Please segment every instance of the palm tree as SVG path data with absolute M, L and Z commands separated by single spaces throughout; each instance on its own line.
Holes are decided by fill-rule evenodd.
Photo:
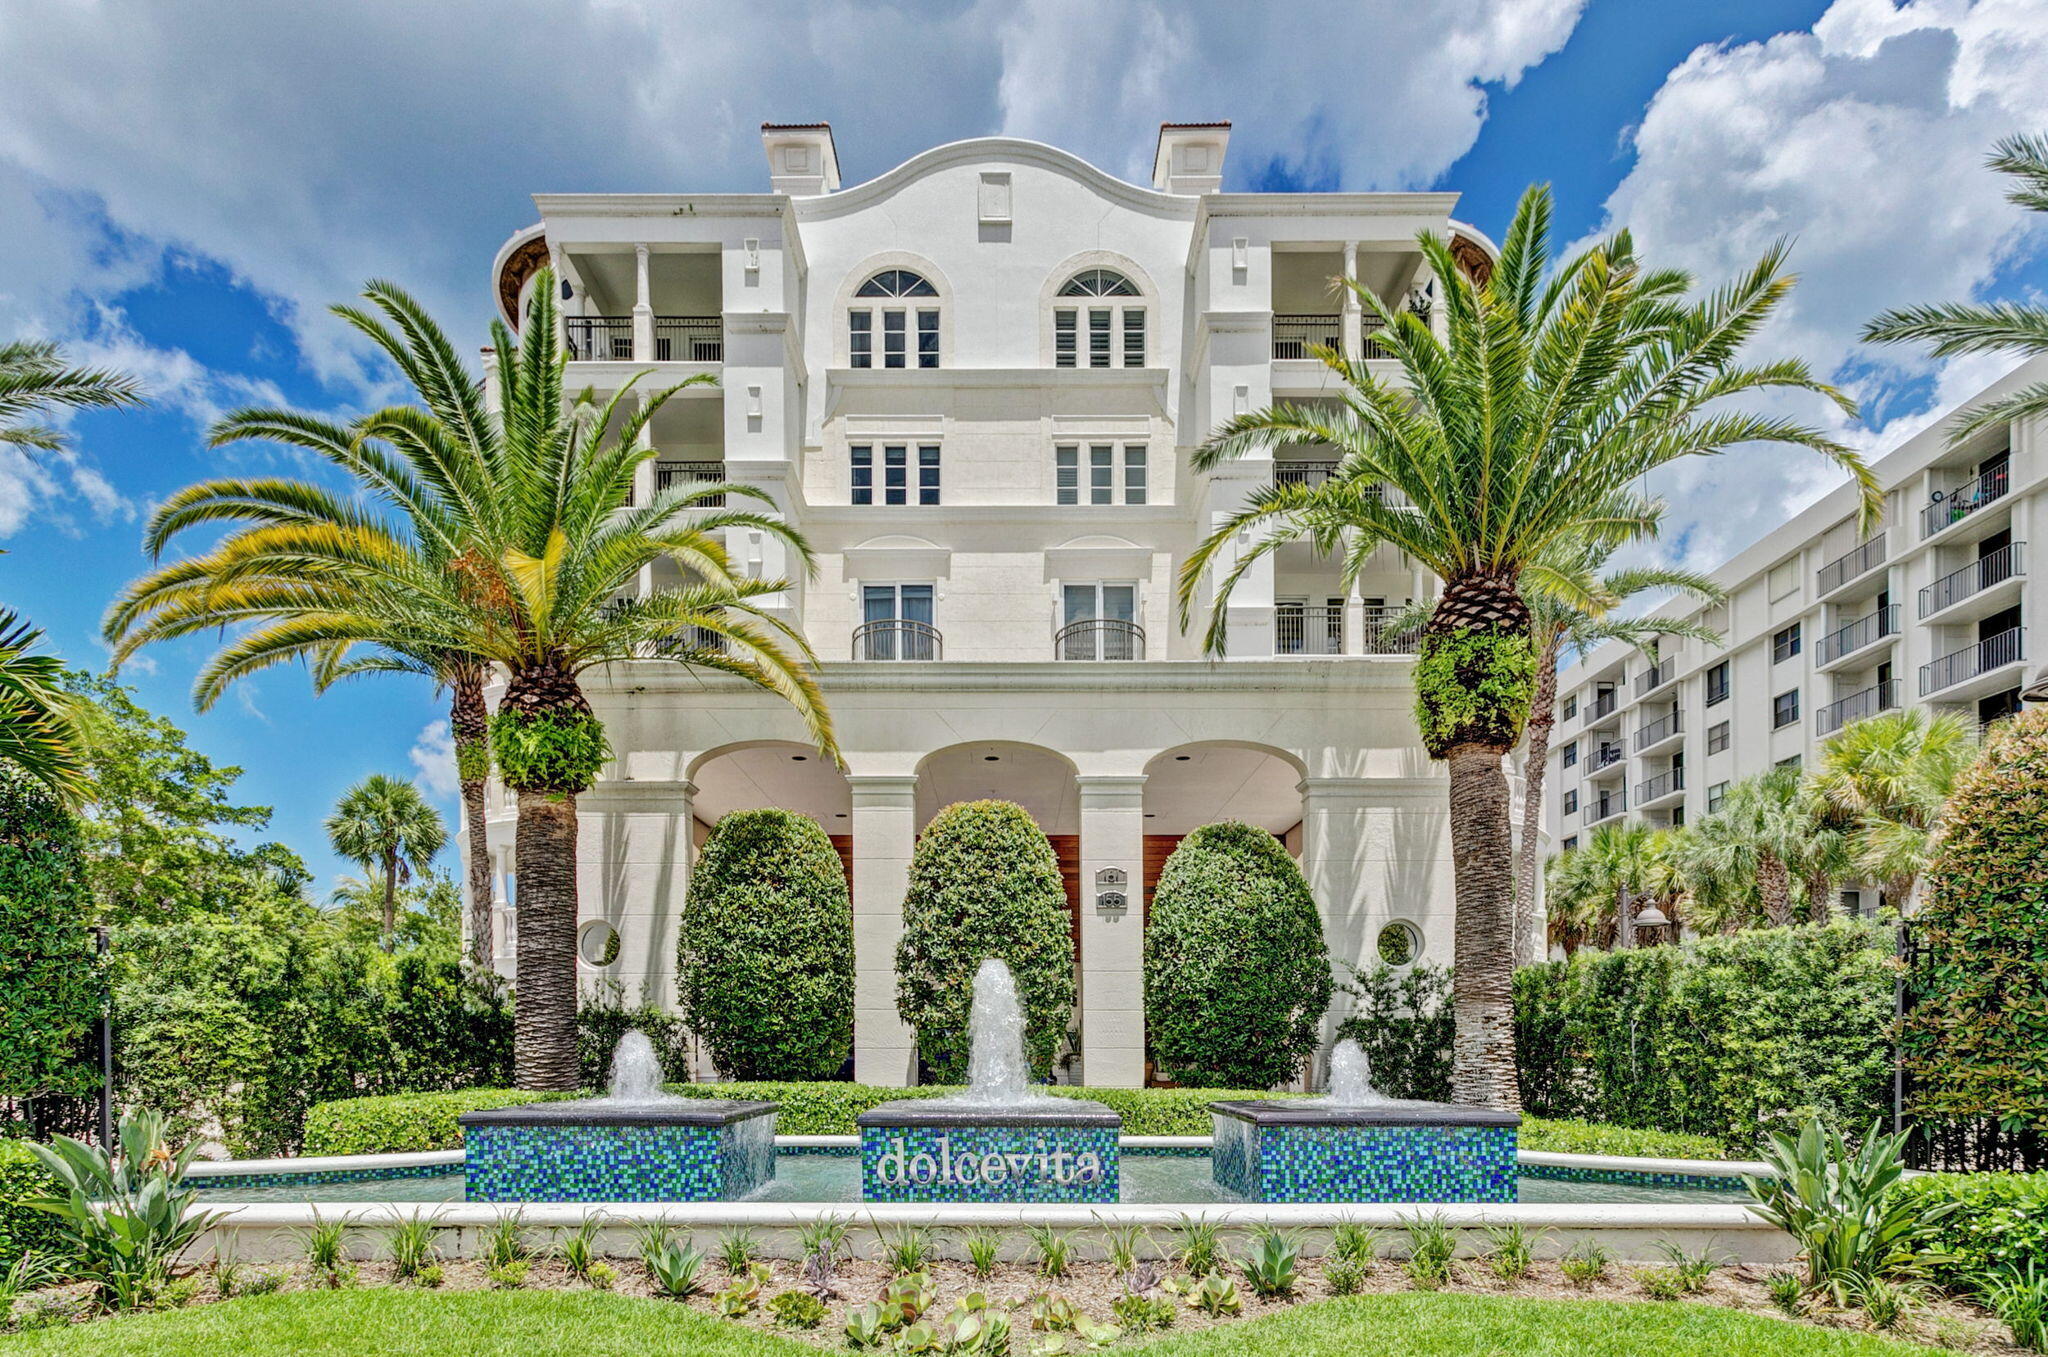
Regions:
M 140 385 L 131 377 L 105 369 L 67 367 L 58 346 L 46 341 L 17 341 L 0 344 L 0 444 L 35 451 L 56 451 L 64 447 L 63 433 L 39 420 L 54 407 L 80 408 L 129 406 L 141 403 Z
M 464 795 L 474 846 L 482 820 L 480 756 L 482 676 L 504 673 L 507 693 L 488 725 L 490 752 L 519 800 L 515 845 L 520 892 L 515 1076 L 525 1089 L 573 1088 L 577 1084 L 574 805 L 610 753 L 577 678 L 592 667 L 648 657 L 729 674 L 784 697 L 830 752 L 831 728 L 804 640 L 768 608 L 790 583 L 735 575 L 722 541 L 727 530 L 761 531 L 809 565 L 809 545 L 773 515 L 714 503 L 766 500 L 753 487 L 718 485 L 665 489 L 636 505 L 631 489 L 638 469 L 656 454 L 640 435 L 675 387 L 637 398 L 630 383 L 606 403 L 565 399 L 551 276 L 541 275 L 521 337 L 493 323 L 494 397 L 462 367 L 441 330 L 395 287 L 374 284 L 368 294 L 391 324 L 345 310 L 341 313 L 383 343 L 417 387 L 422 403 L 378 410 L 347 426 L 289 411 L 242 411 L 215 428 L 216 440 L 263 437 L 310 451 L 342 469 L 393 521 L 301 481 L 221 481 L 195 487 L 165 504 L 150 524 L 152 543 L 199 522 L 245 523 L 204 556 L 166 566 L 128 588 L 104 624 L 118 661 L 146 642 L 229 626 L 240 631 L 199 673 L 194 700 L 208 706 L 235 679 L 290 660 L 309 660 L 321 688 L 345 676 L 397 669 L 428 673 L 454 689 L 460 772 L 480 783 L 475 801 Z M 672 560 L 684 582 L 634 598 L 642 571 Z M 472 908 L 489 894 L 474 875 L 484 854 L 472 846 Z
M 79 752 L 75 720 L 75 698 L 63 687 L 63 663 L 52 655 L 32 653 L 44 635 L 11 610 L 0 608 L 0 761 L 13 764 L 67 804 L 74 804 L 84 795 L 85 769 Z
M 1975 742 L 1969 721 L 1958 712 L 1931 715 L 1923 709 L 1911 708 L 1877 714 L 1846 726 L 1826 743 L 1811 781 L 1814 796 L 1850 824 L 1850 849 L 1857 867 L 1882 883 L 1889 902 L 1902 912 L 1908 910 L 1918 879 L 1933 858 L 1940 816 L 1958 778 L 1976 756 Z
M 1553 856 L 1547 865 L 1546 888 L 1549 938 L 1570 953 L 1585 945 L 1608 947 L 1617 940 L 1622 911 L 1656 903 L 1675 921 L 1677 886 L 1672 862 L 1672 832 L 1639 823 L 1617 823 L 1597 827 L 1582 846 Z
M 1933 354 L 1942 357 L 1981 352 L 2006 352 L 2028 357 L 2048 352 L 2048 306 L 2007 302 L 1983 304 L 1958 302 L 1900 308 L 1883 313 L 1865 326 L 1864 340 L 1882 343 L 1931 341 Z M 2007 194 L 2008 200 L 2035 212 L 2048 212 L 2048 137 L 2020 134 L 1998 142 L 1986 164 L 2017 181 Z M 2006 397 L 1963 411 L 1952 423 L 1950 443 L 1960 443 L 1989 426 L 2048 413 L 2048 382 L 2038 382 Z
M 1733 784 L 1727 791 L 1719 809 L 1698 821 L 1683 841 L 1676 866 L 1693 900 L 1695 923 L 1725 929 L 1762 923 L 1777 928 L 1794 922 L 1794 864 L 1800 862 L 1814 825 L 1807 804 L 1801 796 L 1801 775 L 1796 768 L 1780 767 Z
M 325 824 L 331 846 L 338 855 L 358 863 L 366 872 L 381 872 L 382 947 L 391 951 L 397 932 L 397 896 L 399 885 L 408 883 L 414 873 L 424 873 L 448 840 L 444 819 L 412 783 L 374 773 L 346 791 Z
M 1488 280 L 1471 282 L 1439 235 L 1424 232 L 1417 244 L 1443 293 L 1447 337 L 1440 341 L 1423 318 L 1354 284 L 1376 324 L 1375 345 L 1401 369 L 1399 385 L 1326 348 L 1317 351 L 1341 384 L 1343 402 L 1334 412 L 1283 404 L 1230 420 L 1196 452 L 1196 469 L 1284 445 L 1328 445 L 1342 454 L 1337 470 L 1323 485 L 1269 485 L 1201 543 L 1182 566 L 1179 609 L 1186 626 L 1212 570 L 1219 570 L 1206 646 L 1224 649 L 1227 597 L 1255 562 L 1293 540 L 1341 555 L 1348 585 L 1382 546 L 1400 550 L 1443 582 L 1414 667 L 1421 743 L 1447 765 L 1456 899 L 1454 1099 L 1488 1107 L 1518 1107 L 1512 1031 L 1514 849 L 1505 758 L 1519 741 L 1533 700 L 1538 659 L 1524 583 L 1551 552 L 1641 537 L 1657 512 L 1631 490 L 1642 477 L 1682 457 L 1717 453 L 1736 443 L 1767 442 L 1807 447 L 1833 459 L 1860 482 L 1867 515 L 1877 510 L 1876 486 L 1862 460 L 1817 429 L 1790 419 L 1728 410 L 1728 398 L 1786 388 L 1819 392 L 1850 408 L 1850 402 L 1790 359 L 1752 367 L 1736 360 L 1792 285 L 1775 248 L 1743 277 L 1702 299 L 1686 300 L 1692 282 L 1683 272 L 1644 268 L 1626 232 L 1550 268 L 1550 193 L 1540 186 L 1525 193 Z

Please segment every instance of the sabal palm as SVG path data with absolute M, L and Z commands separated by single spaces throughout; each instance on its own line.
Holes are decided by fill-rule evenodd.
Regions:
M 1625 232 L 1551 269 L 1548 190 L 1526 192 L 1485 283 L 1470 281 L 1441 237 L 1425 232 L 1418 245 L 1442 292 L 1447 336 L 1440 341 L 1425 320 L 1359 286 L 1356 294 L 1376 321 L 1375 346 L 1398 365 L 1400 384 L 1324 348 L 1318 354 L 1339 379 L 1342 401 L 1333 411 L 1282 404 L 1231 420 L 1196 452 L 1198 469 L 1288 444 L 1328 445 L 1342 454 L 1336 473 L 1321 486 L 1275 485 L 1261 490 L 1189 556 L 1179 582 L 1183 622 L 1194 612 L 1205 578 L 1220 568 L 1207 644 L 1221 650 L 1226 637 L 1222 603 L 1253 564 L 1288 542 L 1305 539 L 1342 558 L 1348 583 L 1382 546 L 1396 549 L 1440 577 L 1443 589 L 1418 649 L 1416 710 L 1426 751 L 1448 763 L 1456 900 L 1454 1097 L 1473 1105 L 1517 1106 L 1510 989 L 1514 934 L 1513 839 L 1504 758 L 1521 737 L 1534 693 L 1536 661 L 1524 581 L 1543 572 L 1546 555 L 1588 541 L 1621 542 L 1643 534 L 1656 511 L 1631 493 L 1640 478 L 1674 461 L 1756 441 L 1813 448 L 1853 473 L 1873 514 L 1876 486 L 1862 460 L 1815 428 L 1794 420 L 1727 409 L 1728 398 L 1791 387 L 1850 403 L 1793 360 L 1746 366 L 1737 359 L 1792 285 L 1776 248 L 1743 277 L 1699 301 L 1685 273 L 1645 268 Z M 1257 539 L 1230 560 L 1241 533 Z
M 440 813 L 411 782 L 373 773 L 346 791 L 324 825 L 334 852 L 381 876 L 381 943 L 387 951 L 393 946 L 397 927 L 397 896 L 399 885 L 409 882 L 413 873 L 424 873 L 447 842 L 447 827 Z
M 12 764 L 68 804 L 77 802 L 83 795 L 86 777 L 74 721 L 75 700 L 63 685 L 64 665 L 53 655 L 34 653 L 44 634 L 9 609 L 0 609 L 0 762 Z
M 1693 902 L 1696 924 L 1723 929 L 1753 925 L 1786 926 L 1794 921 L 1794 865 L 1802 862 L 1814 824 L 1797 768 L 1776 768 L 1729 786 L 1720 807 L 1690 827 L 1677 856 L 1678 871 Z
M 1850 724 L 1827 742 L 1811 779 L 1812 794 L 1850 825 L 1850 849 L 1857 867 L 1882 883 L 1892 906 L 1907 910 L 1917 882 L 1931 860 L 1941 813 L 1960 775 L 1976 755 L 1974 732 L 1966 716 L 1953 712 L 1936 715 L 1914 708 L 1882 713 Z
M 1675 889 L 1669 832 L 1639 823 L 1605 825 L 1595 829 L 1581 846 L 1551 858 L 1546 877 L 1548 937 L 1570 952 L 1582 945 L 1608 946 L 1616 939 L 1621 909 L 1654 901 L 1670 910 Z
M 1953 302 L 1895 309 L 1878 316 L 1865 327 L 1864 340 L 1883 343 L 1930 342 L 1934 354 L 1942 357 L 1981 352 L 2000 352 L 2029 357 L 2048 353 L 2048 306 L 2013 302 L 1979 303 Z M 2048 137 L 2022 134 L 1998 142 L 1987 162 L 1990 168 L 2013 177 L 2007 200 L 2036 212 L 2048 212 Z M 1961 443 L 1991 425 L 2048 414 L 2048 382 L 2041 382 L 1962 412 L 1950 425 L 1950 442 Z
M 28 450 L 55 451 L 65 446 L 61 431 L 41 421 L 54 408 L 120 407 L 141 403 L 140 385 L 130 376 L 106 369 L 67 366 L 58 345 L 43 341 L 13 341 L 0 345 L 0 443 Z

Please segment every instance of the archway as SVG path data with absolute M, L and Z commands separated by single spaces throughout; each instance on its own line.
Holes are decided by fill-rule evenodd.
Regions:
M 691 855 L 693 859 L 719 818 L 735 810 L 775 808 L 809 816 L 823 827 L 840 856 L 851 889 L 852 880 L 851 791 L 845 775 L 813 747 L 795 742 L 763 741 L 725 747 L 708 752 L 693 763 L 690 778 L 696 789 L 692 799 Z
M 1235 819 L 1273 832 L 1297 859 L 1302 853 L 1303 806 L 1300 785 L 1305 773 L 1300 763 L 1284 751 L 1251 743 L 1216 741 L 1194 743 L 1163 751 L 1147 763 L 1144 790 L 1144 847 L 1142 897 L 1147 910 L 1163 863 L 1185 835 L 1206 824 Z

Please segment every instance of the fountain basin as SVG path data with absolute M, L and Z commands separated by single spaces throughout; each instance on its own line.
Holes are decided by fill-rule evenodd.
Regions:
M 1248 1100 L 1210 1103 L 1213 1127 L 1212 1174 L 1217 1184 L 1249 1202 L 1490 1203 L 1516 1201 L 1519 1114 L 1448 1104 L 1414 1101 L 1342 1107 L 1299 1100 Z
M 863 1199 L 870 1202 L 1057 1203 L 1113 1203 L 1119 1201 L 1119 1115 L 1107 1106 L 1091 1101 L 1043 1096 L 1022 1107 L 964 1104 L 952 1099 L 904 1099 L 878 1105 L 857 1117 L 861 1150 Z
M 774 1176 L 776 1103 L 683 1099 L 637 1104 L 595 1099 L 505 1107 L 463 1114 L 465 1198 L 485 1202 L 681 1202 L 730 1201 L 744 1197 Z

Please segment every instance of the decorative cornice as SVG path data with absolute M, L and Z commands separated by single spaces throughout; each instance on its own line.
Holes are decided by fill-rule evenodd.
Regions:
M 1351 693 L 1411 693 L 1413 656 L 1353 656 L 1324 659 L 1183 661 L 1146 661 L 1115 665 L 1051 661 L 909 663 L 826 661 L 819 666 L 820 680 L 828 694 L 863 692 L 907 693 L 1160 692 L 1300 693 L 1307 691 Z M 607 683 L 604 670 L 591 671 L 587 685 L 594 693 L 633 691 L 642 694 L 670 692 L 756 694 L 760 691 L 744 681 L 648 658 L 610 666 L 614 678 Z
M 1161 193 L 1120 180 L 1068 151 L 1042 143 L 1018 138 L 990 137 L 957 141 L 922 152 L 869 181 L 827 195 L 792 199 L 798 220 L 827 220 L 858 211 L 884 200 L 917 179 L 957 165 L 998 162 L 1027 164 L 1065 175 L 1092 188 L 1102 196 L 1137 211 L 1163 218 L 1194 219 L 1198 198 Z

